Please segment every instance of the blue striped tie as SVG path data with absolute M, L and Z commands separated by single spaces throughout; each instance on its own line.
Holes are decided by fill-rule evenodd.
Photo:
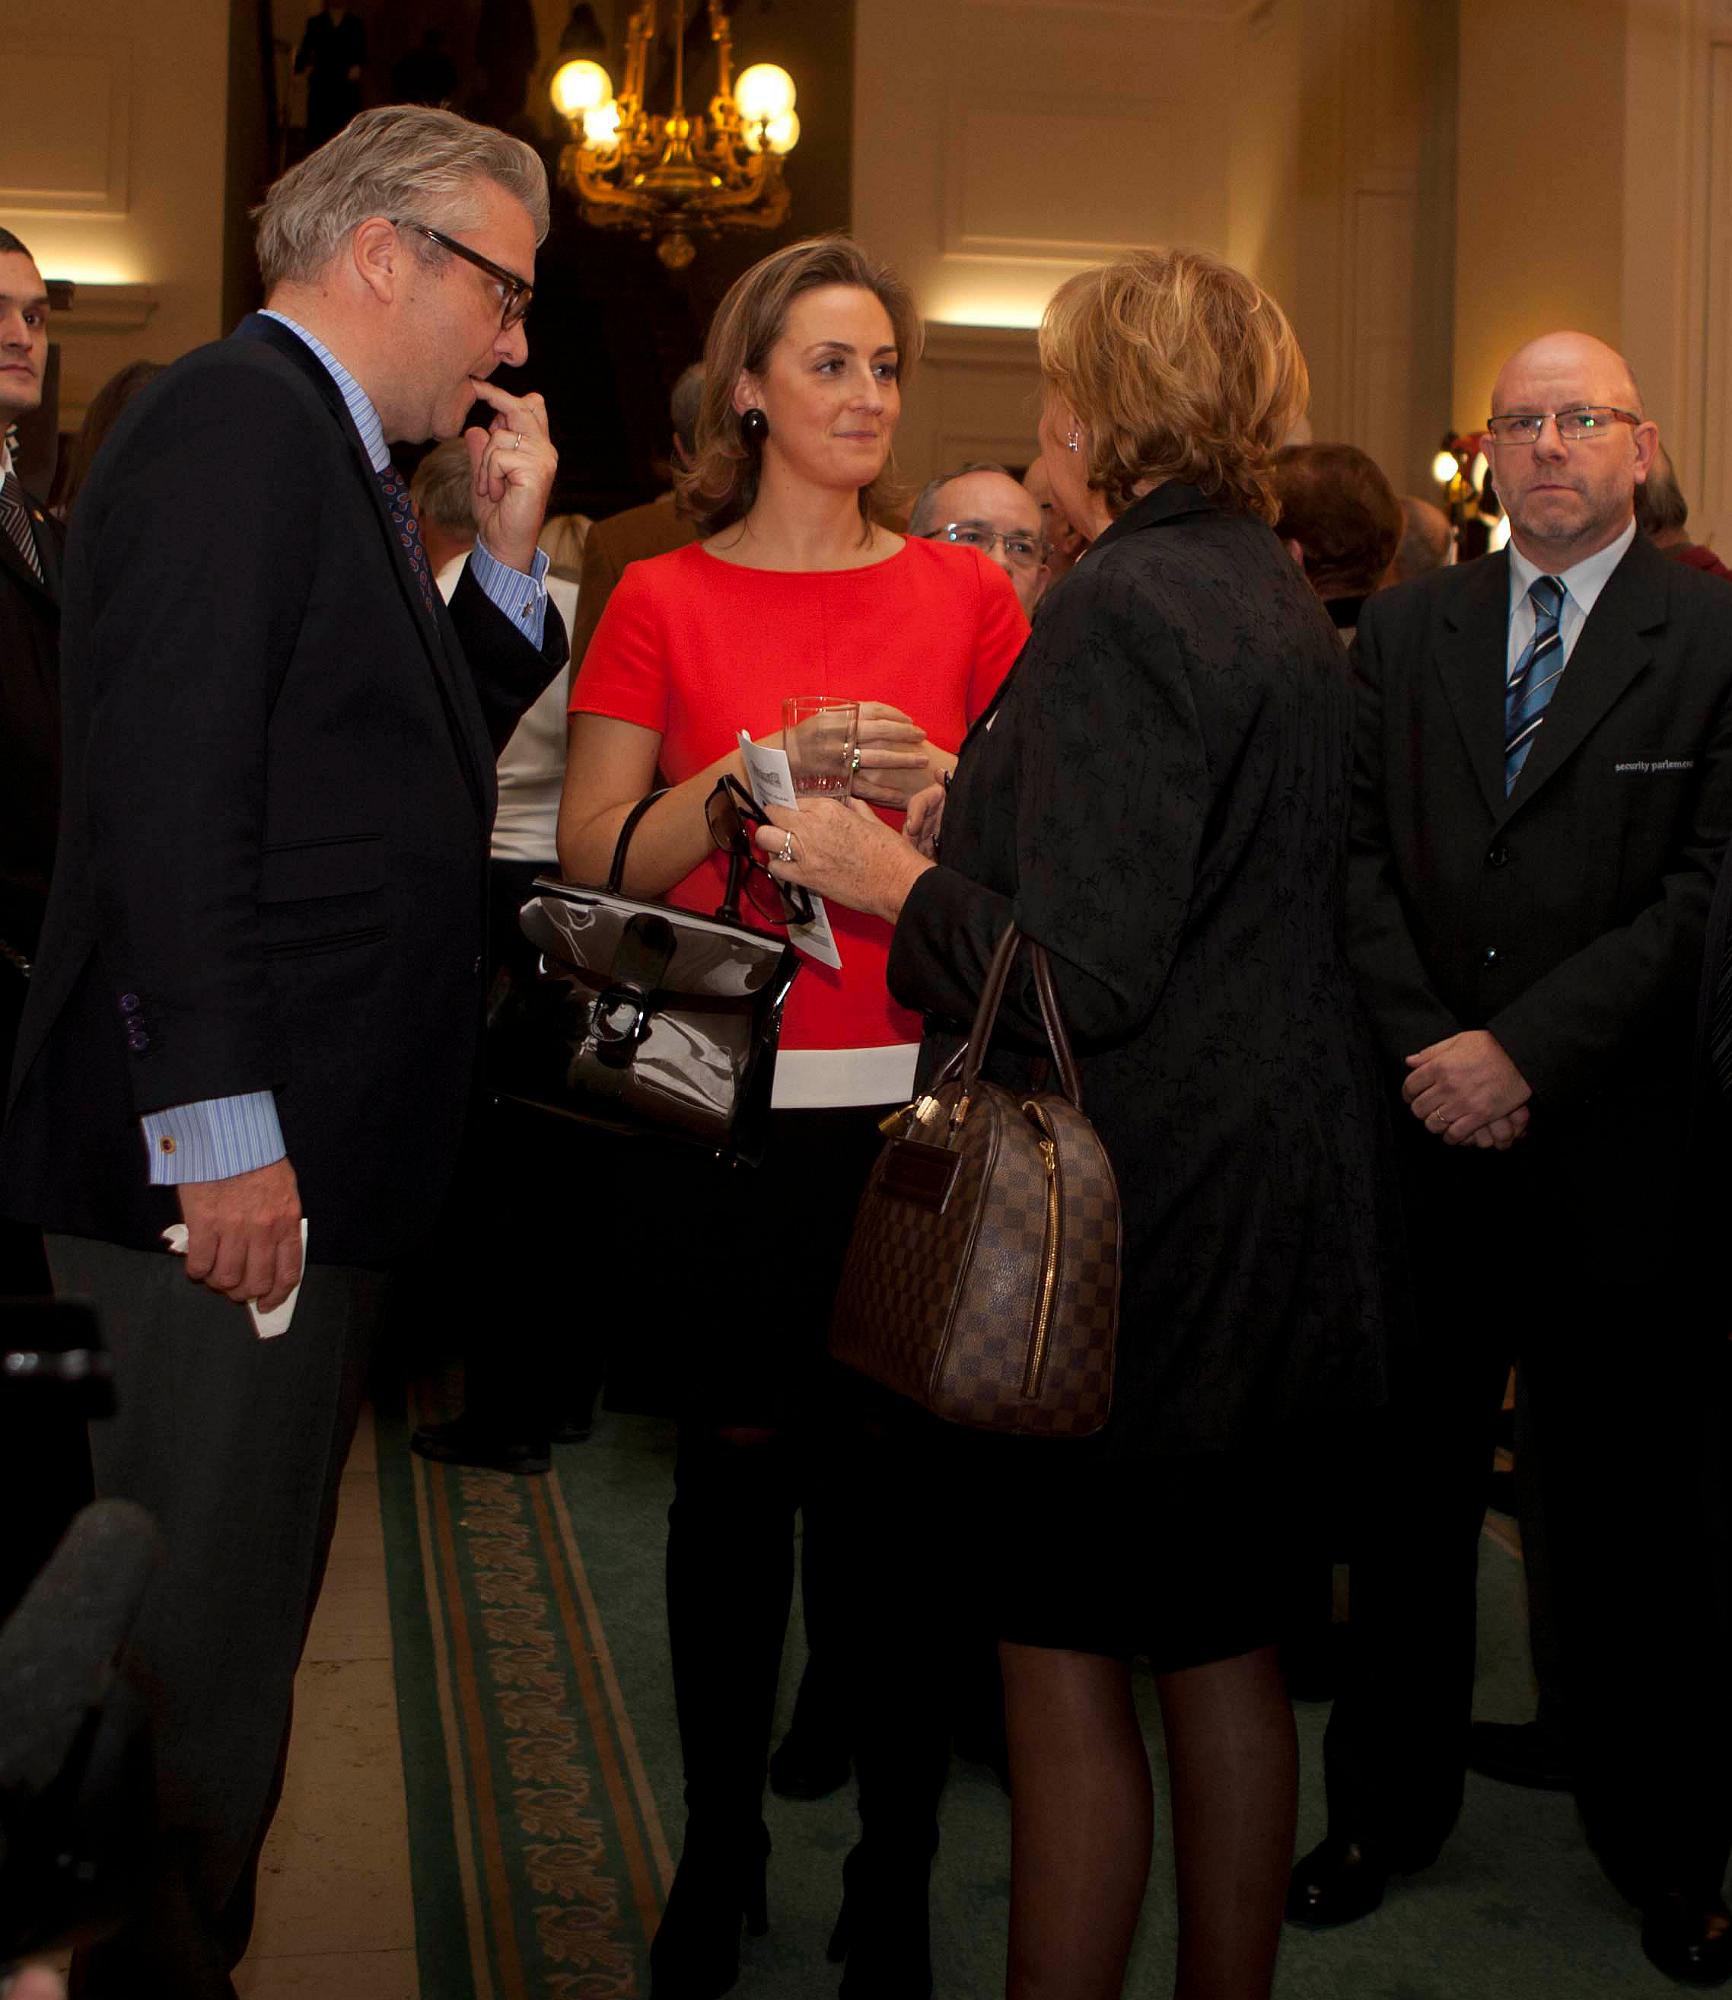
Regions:
M 1513 788 L 1541 725 L 1548 704 L 1566 664 L 1560 634 L 1560 618 L 1566 592 L 1560 580 L 1545 574 L 1533 580 L 1528 593 L 1535 610 L 1535 631 L 1520 656 L 1506 686 L 1505 777 L 1506 797 Z

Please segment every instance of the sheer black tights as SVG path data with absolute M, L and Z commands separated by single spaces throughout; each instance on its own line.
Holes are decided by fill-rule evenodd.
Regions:
M 1008 1644 L 1002 1647 L 1013 1794 L 1012 1920 L 1007 1989 L 1009 2000 L 1118 2000 L 1145 1890 L 1152 1838 L 1153 1791 L 1127 1663 L 1106 1657 Z M 1271 1988 L 1296 1819 L 1297 1757 L 1291 1710 L 1272 1647 L 1256 1653 L 1158 1677 L 1172 1791 L 1179 1901 L 1179 1952 L 1174 2000 L 1265 2000 Z

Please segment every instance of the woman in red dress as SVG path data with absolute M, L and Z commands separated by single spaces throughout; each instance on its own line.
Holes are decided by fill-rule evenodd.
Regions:
M 680 496 L 705 533 L 698 544 L 627 567 L 576 677 L 559 853 L 569 879 L 601 881 L 627 811 L 660 781 L 670 787 L 637 827 L 624 886 L 708 913 L 719 904 L 727 866 L 711 840 L 704 803 L 720 777 L 746 781 L 738 732 L 779 746 L 782 699 L 819 692 L 861 702 L 855 793 L 897 828 L 910 798 L 954 768 L 958 746 L 1019 652 L 1028 628 L 1006 577 L 975 549 L 901 537 L 874 519 L 920 325 L 907 289 L 846 238 L 797 243 L 760 262 L 731 288 L 709 332 L 695 461 Z M 886 991 L 887 924 L 840 909 L 832 915 L 842 969 L 807 961 L 786 1006 L 767 1158 L 757 1175 L 691 1169 L 673 1185 L 658 1171 L 658 1205 L 683 1264 L 700 1272 L 682 1362 L 680 1439 L 668 1550 L 669 1624 L 689 1812 L 683 1854 L 652 1956 L 653 2000 L 709 2000 L 737 1979 L 741 1922 L 762 1928 L 767 1837 L 760 1810 L 779 1664 L 791 1598 L 793 1512 L 802 1506 L 809 1540 L 862 1484 L 850 1396 L 824 1355 L 825 1329 L 857 1199 L 879 1142 L 878 1117 L 910 1095 L 921 1023 Z M 924 1913 L 943 1749 L 882 1732 L 888 1759 L 858 1740 L 864 1837 L 848 1864 L 845 1995 L 917 2000 L 931 1989 Z

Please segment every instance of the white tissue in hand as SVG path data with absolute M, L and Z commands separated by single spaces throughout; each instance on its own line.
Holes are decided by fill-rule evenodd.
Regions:
M 268 1313 L 261 1313 L 255 1302 L 249 1301 L 246 1306 L 258 1338 L 263 1339 L 278 1337 L 288 1330 L 296 1307 L 302 1281 L 298 1281 L 281 1304 Z M 184 1256 L 187 1252 L 189 1233 L 185 1223 L 175 1223 L 162 1230 L 162 1239 L 173 1254 Z M 303 1217 L 300 1224 L 303 1281 L 305 1275 L 308 1232 L 307 1219 Z

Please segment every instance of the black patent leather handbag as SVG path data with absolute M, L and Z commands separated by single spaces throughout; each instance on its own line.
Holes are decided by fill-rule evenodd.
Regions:
M 783 1009 L 800 964 L 788 939 L 753 928 L 740 917 L 738 870 L 731 871 L 727 896 L 714 916 L 627 895 L 621 887 L 630 839 L 658 791 L 637 803 L 620 831 L 605 889 L 589 889 L 539 877 L 519 923 L 535 954 L 532 969 L 498 978 L 488 1003 L 487 1078 L 495 1095 L 617 1132 L 671 1137 L 744 1164 L 757 1164 L 764 1148 Z

